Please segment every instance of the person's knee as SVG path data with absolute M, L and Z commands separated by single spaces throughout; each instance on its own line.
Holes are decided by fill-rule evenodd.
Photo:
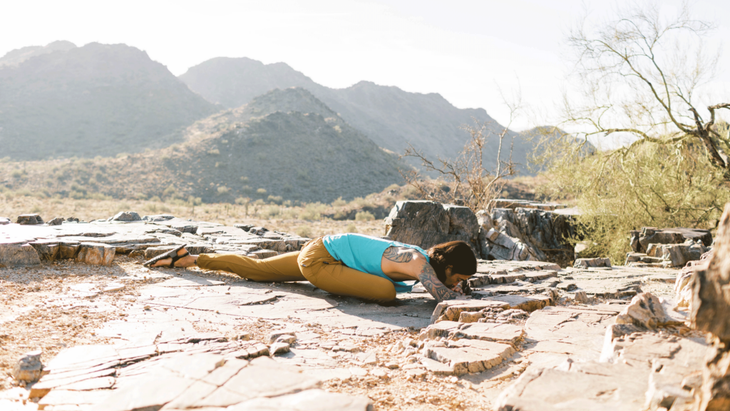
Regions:
M 396 291 L 393 287 L 389 289 L 388 288 L 384 289 L 378 290 L 371 299 L 379 303 L 386 303 L 393 302 L 396 298 Z

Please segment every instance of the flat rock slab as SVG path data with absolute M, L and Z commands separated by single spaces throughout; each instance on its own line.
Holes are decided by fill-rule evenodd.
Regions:
M 449 344 L 449 347 L 437 347 L 427 348 L 427 357 L 445 364 L 450 367 L 455 375 L 462 375 L 468 373 L 478 373 L 489 369 L 499 364 L 513 355 L 516 351 L 511 345 L 487 341 L 473 340 L 461 340 Z
M 603 346 L 606 327 L 611 324 L 623 306 L 600 305 L 596 306 L 548 307 L 532 313 L 525 325 L 526 335 L 525 339 L 526 343 L 523 354 L 529 357 L 534 367 L 547 366 L 554 366 L 561 363 L 569 357 L 577 361 L 583 361 L 596 360 L 600 357 Z
M 442 321 L 431 325 L 422 332 L 420 338 L 425 339 L 447 338 L 452 340 L 455 339 L 472 339 L 505 343 L 514 345 L 519 343 L 523 339 L 524 333 L 523 327 L 519 325 L 506 323 L 489 323 L 487 322 L 463 323 L 451 321 Z
M 543 411 L 583 411 L 587 410 L 596 411 L 637 410 L 643 409 L 650 370 L 649 366 L 636 367 L 632 365 L 588 362 L 590 363 L 569 363 L 559 369 L 535 369 L 527 371 L 512 385 L 501 394 L 497 401 L 498 410 Z
M 431 316 L 431 323 L 435 323 L 441 321 L 457 321 L 462 312 L 476 312 L 484 310 L 497 309 L 505 309 L 510 308 L 509 302 L 497 301 L 493 299 L 488 300 L 449 300 L 438 303 Z
M 329 393 L 319 389 L 312 389 L 293 394 L 270 398 L 259 398 L 241 403 L 237 405 L 227 408 L 227 411 L 246 411 L 259 410 L 264 411 L 268 410 L 309 411 L 365 411 L 372 410 L 372 402 L 366 396 L 352 396 L 344 394 L 334 393 Z
M 488 301 L 498 303 L 508 304 L 510 309 L 520 309 L 529 312 L 539 310 L 551 304 L 551 298 L 545 295 L 524 296 L 518 295 L 499 295 L 497 296 L 493 296 L 487 297 L 487 299 L 481 301 Z
M 203 344 L 197 344 L 198 338 L 160 343 L 152 347 L 82 346 L 63 351 L 49 363 L 49 373 L 35 386 L 31 396 L 39 399 L 39 403 L 45 409 L 76 409 L 80 407 L 91 410 L 128 411 L 151 409 L 178 410 L 235 407 L 230 409 L 353 410 L 368 410 L 373 405 L 367 397 L 328 393 L 318 389 L 321 379 L 315 375 L 310 375 L 298 368 L 276 362 L 265 356 L 248 361 L 214 353 L 216 346 L 220 347 L 224 344 L 243 344 L 247 342 L 229 342 L 211 335 Z M 199 352 L 192 352 L 189 348 L 197 345 Z

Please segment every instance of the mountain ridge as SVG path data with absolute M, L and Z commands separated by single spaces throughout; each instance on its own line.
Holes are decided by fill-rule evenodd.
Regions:
M 362 131 L 378 145 L 394 152 L 401 153 L 411 144 L 432 159 L 439 157 L 454 158 L 460 154 L 469 139 L 465 126 L 486 125 L 486 130 L 493 135 L 499 134 L 504 129 L 481 108 L 463 109 L 456 108 L 438 93 L 413 93 L 405 91 L 396 86 L 383 86 L 364 80 L 346 88 L 336 89 L 323 86 L 284 63 L 266 64 L 246 57 L 240 58 L 215 58 L 192 67 L 178 77 L 191 89 L 210 101 L 219 102 L 229 108 L 245 104 L 254 92 L 260 92 L 269 87 L 278 88 L 301 87 L 307 89 L 354 127 Z M 521 140 L 518 133 L 507 131 L 507 138 L 515 139 L 514 158 L 516 162 L 525 165 L 532 145 Z M 488 167 L 496 164 L 496 140 L 483 155 Z
M 4 148 L 4 156 L 22 160 L 46 158 L 50 156 L 111 156 L 124 152 L 137 152 L 174 143 L 169 137 L 175 130 L 213 113 L 219 108 L 193 92 L 161 64 L 150 59 L 146 52 L 122 44 L 108 45 L 97 43 L 90 43 L 84 46 L 46 52 L 35 49 L 10 55 L 17 64 L 0 65 L 0 141 Z M 20 61 L 21 54 L 28 57 Z

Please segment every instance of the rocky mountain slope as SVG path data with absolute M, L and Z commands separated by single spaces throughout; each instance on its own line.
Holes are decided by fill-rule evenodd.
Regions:
M 462 149 L 469 136 L 463 127 L 476 121 L 487 124 L 487 130 L 494 135 L 504 129 L 482 109 L 458 109 L 437 93 L 423 94 L 406 92 L 396 87 L 387 87 L 364 81 L 343 89 L 332 89 L 319 85 L 303 74 L 282 63 L 265 65 L 260 62 L 246 58 L 215 58 L 192 67 L 179 78 L 193 90 L 210 101 L 232 108 L 247 103 L 255 96 L 275 88 L 302 87 L 309 91 L 335 111 L 352 126 L 362 131 L 378 145 L 401 154 L 410 143 L 434 160 L 437 156 L 454 158 Z M 526 157 L 532 148 L 532 142 L 523 140 L 516 133 L 508 132 L 508 138 L 515 138 L 513 160 L 523 165 L 527 163 Z M 497 140 L 495 135 L 485 151 L 485 159 L 488 166 L 496 163 Z
M 162 148 L 174 142 L 173 132 L 220 109 L 193 92 L 159 63 L 152 61 L 144 51 L 121 44 L 111 45 L 91 43 L 79 48 L 68 42 L 56 42 L 44 47 L 30 47 L 12 51 L 0 59 L 0 144 L 3 148 L 0 157 L 7 156 L 14 160 L 46 158 L 50 156 L 111 156 L 124 152 L 140 152 L 147 148 Z
M 163 149 L 112 158 L 78 159 L 23 163 L 0 163 L 0 175 L 6 175 L 5 186 L 14 190 L 23 189 L 74 197 L 87 197 L 101 194 L 117 198 L 161 198 L 186 200 L 199 198 L 206 202 L 234 202 L 237 198 L 262 199 L 268 201 L 292 200 L 330 202 L 340 197 L 347 200 L 379 191 L 402 180 L 397 168 L 401 165 L 396 156 L 387 153 L 347 123 L 310 93 L 301 88 L 274 91 L 254 99 L 247 105 L 210 116 L 193 124 L 178 138 L 186 141 Z

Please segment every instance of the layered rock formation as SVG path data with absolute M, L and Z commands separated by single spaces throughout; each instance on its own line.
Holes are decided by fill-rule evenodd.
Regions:
M 716 411 L 730 409 L 730 314 L 730 256 L 730 204 L 727 204 L 720 221 L 712 257 L 707 265 L 698 266 L 694 274 L 691 318 L 696 328 L 710 333 L 713 338 L 712 352 L 708 355 L 706 365 L 703 372 L 703 381 L 700 393 L 701 399 L 700 410 Z

